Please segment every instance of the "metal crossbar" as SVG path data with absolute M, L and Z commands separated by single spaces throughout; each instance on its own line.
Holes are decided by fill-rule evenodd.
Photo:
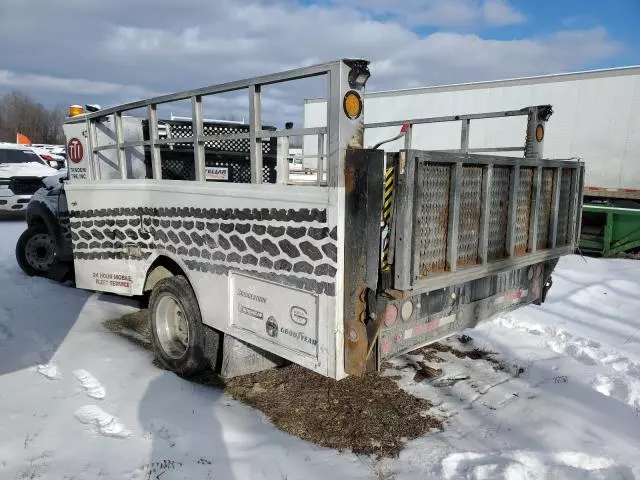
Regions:
M 404 134 L 404 149 L 409 151 L 412 147 L 412 139 L 413 127 L 417 125 L 450 122 L 461 122 L 461 131 L 460 148 L 454 149 L 434 150 L 434 151 L 455 153 L 458 152 L 467 153 L 488 152 L 526 152 L 526 147 L 521 145 L 520 146 L 473 148 L 469 148 L 469 137 L 471 120 L 527 116 L 531 119 L 540 109 L 551 109 L 548 105 L 527 107 L 521 109 L 471 114 L 455 115 L 435 117 L 414 118 L 403 120 L 365 123 L 365 129 L 369 129 L 399 126 L 404 126 L 407 130 Z M 385 143 L 391 140 L 386 140 Z
M 398 121 L 377 122 L 369 123 L 365 123 L 365 128 L 380 128 L 385 127 L 400 126 L 404 124 L 415 125 L 421 124 L 436 123 L 458 121 L 466 121 L 476 119 L 482 119 L 506 117 L 521 116 L 529 115 L 530 110 L 537 107 L 528 107 L 523 109 L 472 114 L 457 115 L 434 117 L 416 118 Z

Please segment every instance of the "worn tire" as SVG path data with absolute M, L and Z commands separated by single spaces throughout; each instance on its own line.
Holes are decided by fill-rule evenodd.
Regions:
M 34 225 L 29 227 L 22 233 L 17 242 L 15 251 L 17 261 L 23 272 L 30 276 L 47 276 L 51 267 L 56 260 L 56 249 L 55 240 L 48 230 L 45 225 Z M 38 248 L 46 250 L 46 259 L 40 260 L 33 255 L 37 254 L 32 250 Z
M 206 353 L 206 339 L 199 306 L 195 295 L 186 277 L 178 275 L 163 279 L 154 286 L 149 301 L 149 315 L 152 345 L 156 357 L 163 366 L 181 376 L 187 377 L 198 373 L 207 368 L 209 364 Z

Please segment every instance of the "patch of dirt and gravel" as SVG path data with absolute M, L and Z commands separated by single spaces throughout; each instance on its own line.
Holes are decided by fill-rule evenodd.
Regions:
M 278 429 L 312 443 L 342 451 L 350 450 L 358 454 L 370 454 L 379 457 L 396 457 L 407 441 L 423 436 L 434 429 L 442 430 L 442 421 L 426 413 L 433 406 L 428 400 L 415 397 L 399 388 L 391 377 L 374 374 L 369 374 L 361 378 L 351 376 L 338 382 L 297 365 L 291 364 L 287 366 L 227 380 L 223 380 L 210 371 L 189 379 L 197 383 L 221 389 L 234 398 L 262 412 Z M 112 332 L 144 348 L 149 349 L 149 331 L 147 310 L 142 311 L 104 322 L 104 326 Z
M 124 338 L 146 349 L 151 349 L 148 310 L 144 309 L 121 317 L 104 321 L 103 324 L 107 329 L 115 334 Z
M 392 379 L 376 374 L 370 374 L 361 378 L 350 377 L 337 382 L 296 365 L 286 367 L 228 380 L 225 390 L 232 396 L 263 412 L 275 426 L 284 431 L 322 446 L 365 454 L 374 454 L 378 456 L 396 456 L 407 441 L 424 435 L 432 429 L 442 429 L 441 421 L 425 413 L 433 405 L 426 400 L 415 397 L 400 389 Z

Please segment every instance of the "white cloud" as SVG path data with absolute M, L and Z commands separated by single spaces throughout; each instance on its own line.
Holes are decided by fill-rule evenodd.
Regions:
M 400 11 L 395 0 L 346 0 L 340 5 L 303 5 L 294 1 L 243 1 L 241 8 L 232 0 L 184 0 L 180 2 L 165 0 L 110 0 L 61 0 L 40 5 L 39 16 L 34 16 L 21 0 L 3 0 L 3 13 L 0 17 L 0 43 L 4 49 L 0 75 L 0 92 L 13 88 L 23 89 L 50 103 L 97 103 L 107 105 L 150 96 L 154 92 L 173 92 L 346 57 L 362 57 L 372 60 L 370 89 L 402 88 L 428 84 L 481 80 L 573 70 L 614 56 L 619 48 L 603 28 L 558 32 L 552 35 L 504 41 L 458 31 L 441 31 L 422 37 L 411 28 L 407 19 L 423 24 L 428 21 L 473 23 L 478 20 L 500 24 L 521 22 L 525 19 L 504 0 L 407 0 L 403 6 L 404 20 L 397 17 Z M 275 118 L 298 112 L 304 98 L 321 94 L 322 83 L 308 81 L 301 85 L 281 88 L 269 87 L 265 93 L 265 114 Z M 247 97 L 243 95 L 211 103 L 212 112 L 204 112 L 209 117 L 231 114 L 241 117 L 248 113 L 248 106 L 241 107 Z M 74 18 L 75 29 L 59 28 L 51 35 L 51 25 L 67 25 L 70 15 Z M 393 14 L 391 19 L 379 12 Z
M 442 83 L 496 79 L 558 72 L 577 69 L 596 60 L 606 58 L 615 54 L 619 48 L 617 44 L 609 40 L 604 29 L 597 28 L 589 30 L 560 32 L 544 37 L 507 41 L 488 40 L 474 34 L 463 34 L 439 32 L 422 39 L 396 54 L 394 58 L 395 71 L 403 71 L 405 81 L 415 83 Z M 424 81 L 425 65 L 430 65 L 428 82 Z M 386 67 L 384 75 L 393 75 L 393 71 Z
M 371 11 L 386 14 L 406 25 L 413 26 L 458 27 L 487 25 L 492 26 L 499 26 L 524 23 L 526 17 L 506 0 L 406 0 L 402 1 L 392 0 L 336 0 L 336 4 L 348 4 L 353 5 L 365 11 Z
M 526 21 L 526 17 L 520 12 L 515 9 L 504 0 L 486 0 L 482 6 L 482 10 L 484 18 L 488 24 L 498 26 L 524 23 Z
M 0 70 L 0 86 L 24 90 L 34 90 L 64 93 L 98 95 L 119 95 L 144 96 L 153 95 L 150 91 L 140 86 L 96 81 L 79 78 L 67 78 L 25 73 L 14 72 L 7 70 Z

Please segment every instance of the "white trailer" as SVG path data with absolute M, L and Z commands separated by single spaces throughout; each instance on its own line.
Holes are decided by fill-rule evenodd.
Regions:
M 398 132 L 398 127 L 372 128 L 373 124 L 395 120 L 401 121 L 416 118 L 478 113 L 487 111 L 516 109 L 530 105 L 551 104 L 554 112 L 545 141 L 545 154 L 550 158 L 565 158 L 578 157 L 585 162 L 585 196 L 640 199 L 640 66 L 627 67 L 503 80 L 366 93 L 365 130 L 365 147 L 395 136 Z M 491 147 L 507 147 L 524 144 L 525 117 L 488 119 L 474 124 L 469 133 L 469 151 Z M 413 127 L 412 148 L 430 150 L 452 149 L 458 146 L 461 133 L 459 123 L 418 124 Z M 312 99 L 305 102 L 305 127 L 317 127 L 326 123 L 326 102 L 322 99 Z M 314 156 L 317 150 L 316 140 L 306 136 L 304 146 L 304 155 Z M 388 151 L 396 151 L 403 147 L 403 140 L 385 145 Z

